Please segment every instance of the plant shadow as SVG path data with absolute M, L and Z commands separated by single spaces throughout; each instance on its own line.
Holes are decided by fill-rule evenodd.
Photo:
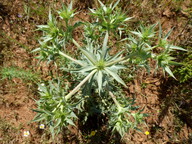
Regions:
M 164 119 L 169 113 L 170 109 L 173 111 L 173 117 L 174 121 L 178 121 L 183 124 L 180 125 L 181 129 L 186 123 L 187 127 L 188 127 L 192 128 L 192 122 L 191 124 L 192 118 L 192 96 L 191 98 L 192 92 L 192 88 L 191 90 L 192 84 L 186 83 L 181 84 L 178 82 L 170 78 L 169 78 L 162 83 L 160 87 L 160 95 L 158 96 L 161 107 L 157 122 L 153 124 L 154 125 L 150 128 L 150 132 L 152 137 L 156 134 L 157 130 L 165 129 L 161 126 Z M 190 140 L 183 140 L 187 142 L 190 141 L 191 143 L 191 138 L 188 139 Z M 182 144 L 182 139 L 181 142 Z
M 87 138 L 87 144 L 115 144 L 122 144 L 120 135 L 118 133 L 111 135 L 111 131 L 108 129 L 107 128 L 107 122 L 106 124 L 107 118 L 104 116 L 98 115 L 94 114 L 96 115 L 89 116 L 85 124 L 79 127 L 85 137 L 86 140 Z M 93 133 L 95 134 L 92 134 Z

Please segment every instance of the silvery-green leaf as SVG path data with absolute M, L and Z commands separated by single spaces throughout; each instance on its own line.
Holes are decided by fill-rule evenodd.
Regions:
M 177 50 L 188 51 L 186 49 L 176 46 L 172 45 L 171 44 L 169 48 Z
M 160 22 L 159 24 L 159 39 L 163 38 L 162 37 L 162 28 Z
M 95 66 L 86 66 L 88 67 L 84 67 L 80 70 L 78 71 L 81 72 L 87 72 L 92 70 L 96 68 Z
M 170 35 L 173 30 L 173 28 L 165 35 L 164 39 L 166 40 Z
M 98 0 L 100 4 L 105 12 L 107 11 L 107 7 L 99 0 Z
M 76 126 L 72 120 L 71 119 L 67 119 L 67 123 L 71 125 L 76 127 Z
M 33 122 L 37 122 L 41 121 L 45 119 L 45 116 L 41 114 L 42 115 L 38 115 L 32 120 Z
M 103 43 L 102 50 L 102 58 L 105 58 L 107 50 L 107 46 L 108 38 L 109 35 L 107 30 Z
M 52 21 L 53 20 L 51 12 L 51 10 L 49 10 L 49 14 L 48 18 L 49 16 L 49 21 Z
M 97 75 L 97 79 L 99 91 L 103 90 L 102 89 L 102 84 L 103 80 L 102 82 L 103 76 L 102 71 L 98 71 Z
M 49 26 L 47 25 L 38 25 L 37 27 L 40 29 L 49 28 Z
M 81 48 L 80 49 L 84 55 L 85 55 L 88 60 L 90 60 L 93 65 L 95 65 L 97 62 L 95 56 L 91 53 L 86 50 L 85 50 Z
M 96 11 L 90 8 L 89 9 L 92 13 L 96 13 L 94 12 Z
M 72 0 L 71 3 L 69 5 L 68 9 L 69 11 L 72 10 L 73 2 Z
M 114 5 L 112 8 L 112 10 L 117 6 L 120 1 L 121 0 L 118 0 Z
M 112 65 L 109 69 L 113 71 L 117 71 L 116 72 L 119 70 L 127 68 L 126 67 L 122 65 Z
M 120 83 L 126 87 L 127 87 L 123 80 L 115 73 L 108 68 L 105 68 L 104 70 L 113 77 L 116 81 Z
M 74 112 L 71 112 L 70 115 L 70 117 L 78 119 L 78 118 Z
M 130 32 L 140 37 L 142 37 L 142 34 L 140 32 L 132 31 Z
M 164 66 L 166 67 L 164 68 L 167 73 L 171 76 L 176 79 L 172 72 L 168 66 Z
M 31 51 L 32 53 L 35 52 L 42 50 L 40 49 L 42 48 L 37 48 Z
M 124 20 L 124 21 L 128 21 L 134 17 L 129 17 Z
M 108 63 L 117 59 L 124 51 L 121 51 L 119 52 L 113 56 L 108 59 L 107 58 L 107 63 Z
M 61 121 L 60 117 L 59 119 L 56 120 L 56 125 L 55 123 L 54 128 L 58 127 L 60 125 Z

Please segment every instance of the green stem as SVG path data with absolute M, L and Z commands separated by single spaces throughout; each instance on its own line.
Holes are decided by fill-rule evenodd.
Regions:
M 90 73 L 88 73 L 90 74 L 86 76 L 83 80 L 83 81 L 80 82 L 69 94 L 65 96 L 66 101 L 79 90 L 84 83 L 88 81 L 91 76 L 94 75 L 97 70 L 96 69 L 94 70 Z
M 84 66 L 84 64 L 77 60 L 71 57 L 64 53 L 60 51 L 59 50 L 59 54 L 65 57 L 78 64 L 82 66 Z
M 109 93 L 112 98 L 118 109 L 119 111 L 121 108 L 121 107 L 119 103 L 116 99 L 112 92 L 110 90 Z

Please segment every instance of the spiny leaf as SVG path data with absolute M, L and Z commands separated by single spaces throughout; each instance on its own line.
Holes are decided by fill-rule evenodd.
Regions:
M 107 30 L 103 43 L 102 50 L 102 58 L 104 59 L 106 55 L 107 49 L 107 47 L 108 39 L 109 35 Z
M 173 49 L 177 50 L 188 51 L 185 49 L 177 46 L 171 45 L 170 45 L 170 48 Z
M 80 48 L 80 49 L 84 55 L 85 55 L 88 60 L 90 60 L 93 65 L 95 65 L 97 63 L 96 59 L 94 55 L 88 51 L 84 49 Z
M 166 40 L 170 35 L 173 30 L 173 28 L 165 35 L 164 39 Z
M 115 73 L 108 68 L 105 68 L 105 71 L 113 77 L 116 81 L 120 83 L 126 87 L 127 87 L 123 80 Z
M 172 72 L 168 66 L 164 66 L 166 67 L 164 68 L 167 73 L 175 79 L 176 79 Z
M 120 1 L 121 0 L 118 0 L 114 5 L 112 8 L 112 10 L 117 6 Z

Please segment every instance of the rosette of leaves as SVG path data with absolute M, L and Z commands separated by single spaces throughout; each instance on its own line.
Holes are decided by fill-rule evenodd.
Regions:
M 82 52 L 83 56 L 82 55 L 83 60 L 80 60 L 83 62 L 83 66 L 81 66 L 77 72 L 78 72 L 84 75 L 88 75 L 90 72 L 95 71 L 95 72 L 90 79 L 95 80 L 97 81 L 98 87 L 98 91 L 100 92 L 105 89 L 103 88 L 110 82 L 111 78 L 122 84 L 126 87 L 126 85 L 123 81 L 118 75 L 118 71 L 125 68 L 123 65 L 123 64 L 120 63 L 123 59 L 121 55 L 122 53 L 122 51 L 114 55 L 113 56 L 108 54 L 109 49 L 107 45 L 108 39 L 108 32 L 106 32 L 102 47 L 100 45 L 94 46 L 94 43 L 91 41 L 88 42 L 84 49 L 80 48 L 81 52 Z

